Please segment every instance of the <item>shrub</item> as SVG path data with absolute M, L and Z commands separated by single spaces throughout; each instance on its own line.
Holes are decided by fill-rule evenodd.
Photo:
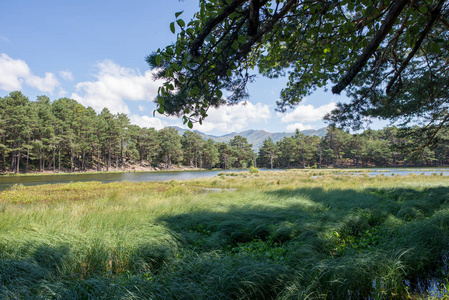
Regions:
M 253 166 L 251 166 L 249 170 L 250 173 L 255 174 L 260 172 L 258 169 Z

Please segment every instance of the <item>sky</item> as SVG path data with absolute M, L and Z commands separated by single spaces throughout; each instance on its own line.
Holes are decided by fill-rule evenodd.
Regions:
M 32 102 L 40 95 L 47 95 L 52 101 L 64 97 L 75 99 L 86 107 L 91 106 L 99 113 L 105 106 L 113 113 L 126 113 L 132 122 L 142 127 L 153 127 L 158 130 L 166 126 L 177 126 L 186 128 L 181 119 L 153 114 L 156 106 L 153 102 L 161 83 L 153 80 L 152 71 L 144 60 L 147 55 L 174 42 L 176 37 L 169 29 L 170 22 L 175 21 L 175 12 L 184 11 L 180 17 L 188 21 L 198 9 L 198 0 L 129 0 L 125 1 L 105 0 L 1 0 L 0 9 L 2 13 L 0 20 L 0 97 L 4 97 L 12 91 L 21 90 Z M 327 125 L 322 121 L 323 116 L 334 108 L 337 102 L 347 102 L 346 96 L 338 96 L 319 90 L 307 98 L 299 105 L 283 114 L 274 111 L 280 92 L 286 83 L 286 79 L 269 79 L 258 75 L 255 82 L 248 86 L 250 97 L 246 103 L 209 110 L 209 115 L 203 125 L 194 124 L 194 129 L 208 134 L 219 135 L 252 129 L 273 132 L 293 132 L 297 128 L 301 130 L 322 128 Z

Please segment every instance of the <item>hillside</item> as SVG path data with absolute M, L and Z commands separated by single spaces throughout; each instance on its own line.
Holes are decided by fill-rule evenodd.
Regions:
M 206 140 L 211 139 L 217 142 L 228 142 L 237 135 L 247 138 L 248 142 L 253 145 L 253 149 L 257 150 L 262 146 L 264 139 L 271 138 L 275 142 L 282 140 L 285 137 L 289 137 L 295 134 L 292 132 L 284 132 L 272 133 L 262 130 L 248 130 L 241 132 L 235 132 L 221 136 L 208 135 L 196 130 L 194 131 L 198 133 Z M 320 137 L 324 136 L 326 133 L 326 126 L 317 130 L 306 130 L 302 131 L 303 134 L 308 135 L 316 135 Z M 181 135 L 188 130 L 177 127 L 173 127 L 179 131 L 180 136 Z

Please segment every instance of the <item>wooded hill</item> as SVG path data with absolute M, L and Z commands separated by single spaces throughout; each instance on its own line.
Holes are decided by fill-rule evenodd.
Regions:
M 379 130 L 368 130 L 360 134 L 350 134 L 334 127 L 328 127 L 323 136 L 307 135 L 298 131 L 290 136 L 286 135 L 275 142 L 276 134 L 264 139 L 257 154 L 247 137 L 259 136 L 259 140 L 265 131 L 246 131 L 247 136 L 233 134 L 222 137 L 224 141 L 214 141 L 212 136 L 206 140 L 202 134 L 192 131 L 184 131 L 181 136 L 174 127 L 164 128 L 158 131 L 153 128 L 144 128 L 131 124 L 126 114 L 112 114 L 106 107 L 98 114 L 90 107 L 85 107 L 73 99 L 61 98 L 51 102 L 47 96 L 39 96 L 35 101 L 31 101 L 20 92 L 15 91 L 0 99 L 0 171 L 7 172 L 65 171 L 69 172 L 94 170 L 101 171 L 124 169 L 137 165 L 170 169 L 173 165 L 197 168 L 245 168 L 251 166 L 289 168 L 295 167 L 378 166 L 434 166 L 447 164 L 449 153 L 449 135 L 444 127 L 433 139 L 434 143 L 417 147 L 423 143 L 419 135 L 414 135 L 420 128 L 399 129 L 395 127 L 390 127 Z
M 264 130 L 248 130 L 241 132 L 235 132 L 221 136 L 209 135 L 196 130 L 194 131 L 199 134 L 206 140 L 211 139 L 217 142 L 225 142 L 227 143 L 237 135 L 241 136 L 247 139 L 248 143 L 252 145 L 253 150 L 257 152 L 262 146 L 265 140 L 269 138 L 274 142 L 281 141 L 283 138 L 292 136 L 296 133 L 290 132 L 283 132 L 271 133 Z M 324 127 L 317 130 L 311 129 L 302 131 L 300 132 L 307 136 L 315 135 L 321 137 L 325 135 L 327 130 L 326 127 Z M 177 129 L 179 134 L 182 135 L 188 130 L 180 128 L 175 126 L 174 128 Z

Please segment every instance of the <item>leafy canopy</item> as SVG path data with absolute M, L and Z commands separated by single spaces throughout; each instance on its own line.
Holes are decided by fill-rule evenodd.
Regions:
M 204 120 L 209 108 L 227 104 L 234 104 L 247 98 L 246 85 L 253 80 L 253 70 L 271 78 L 288 75 L 288 85 L 283 89 L 277 103 L 279 112 L 293 107 L 317 88 L 332 85 L 332 92 L 338 94 L 345 90 L 352 99 L 350 103 L 342 104 L 328 117 L 330 121 L 358 128 L 367 117 L 376 117 L 401 121 L 424 120 L 432 124 L 443 124 L 449 117 L 447 109 L 449 76 L 448 3 L 443 0 L 399 0 L 395 1 L 355 0 L 276 0 L 200 0 L 200 9 L 189 23 L 180 18 L 182 12 L 176 13 L 176 21 L 170 24 L 171 31 L 177 34 L 176 42 L 149 55 L 146 61 L 157 71 L 157 77 L 166 79 L 165 84 L 160 88 L 157 100 L 159 113 L 183 116 L 184 123 L 192 127 L 192 122 Z

